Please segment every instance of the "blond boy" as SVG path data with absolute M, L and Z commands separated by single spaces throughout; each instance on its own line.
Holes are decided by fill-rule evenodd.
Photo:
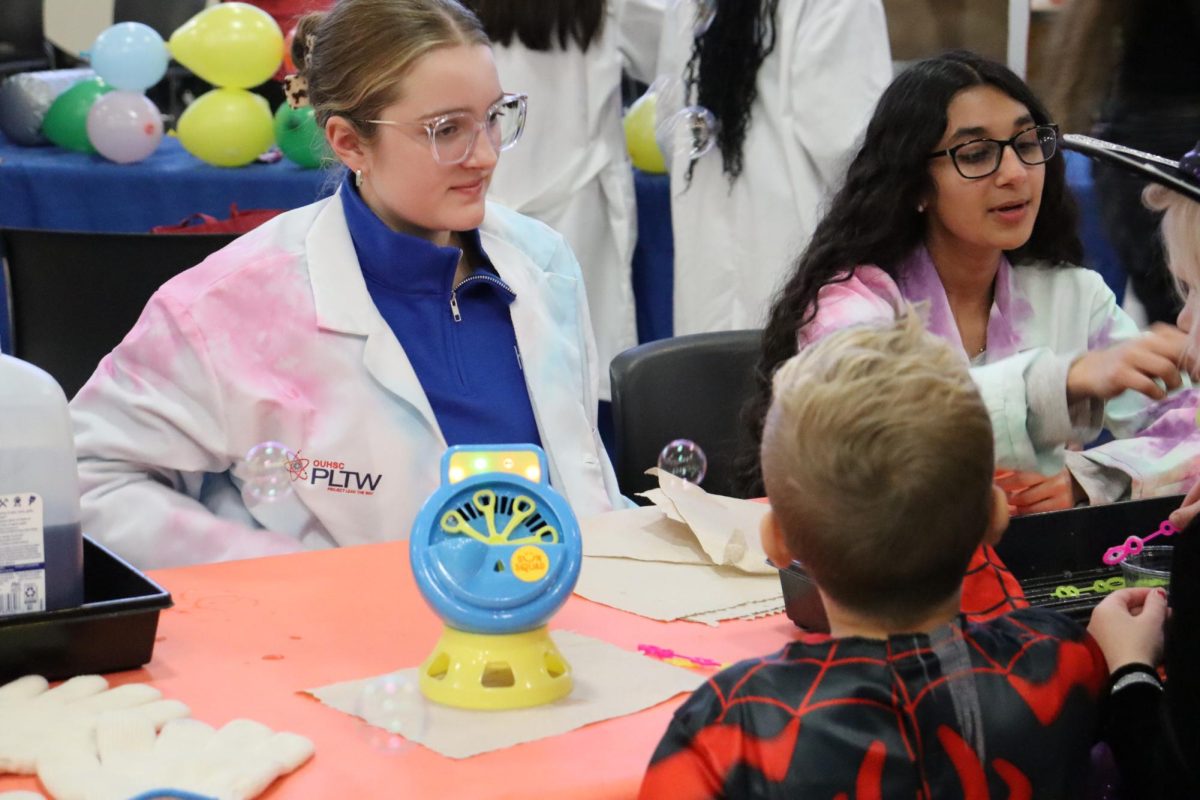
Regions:
M 764 548 L 777 564 L 799 559 L 817 584 L 830 621 L 831 635 L 804 635 L 775 654 L 735 665 L 713 677 L 678 710 L 652 760 L 640 793 L 643 798 L 772 797 L 1073 797 L 1080 789 L 1095 725 L 1095 697 L 1107 674 L 1099 651 L 1079 626 L 1054 612 L 1030 608 L 974 626 L 958 616 L 962 575 L 976 546 L 997 540 L 1008 522 L 1004 493 L 993 484 L 993 446 L 988 414 L 961 358 L 910 311 L 892 326 L 850 328 L 806 348 L 778 369 L 761 447 L 763 472 L 772 510 L 762 529 Z

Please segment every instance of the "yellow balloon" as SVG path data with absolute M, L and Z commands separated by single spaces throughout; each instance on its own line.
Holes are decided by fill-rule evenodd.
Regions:
M 189 153 L 210 164 L 225 167 L 234 167 L 250 163 L 274 143 L 273 118 L 265 98 L 242 89 L 218 88 L 205 93 L 188 106 L 178 120 L 177 133 L 180 142 Z
M 259 85 L 273 76 L 280 67 L 283 57 L 283 35 L 278 25 L 271 16 L 259 8 L 246 3 L 228 2 L 211 6 L 197 14 L 172 33 L 167 46 L 175 59 L 204 80 L 218 87 L 247 88 Z
M 667 168 L 664 157 L 655 139 L 656 95 L 648 92 L 633 103 L 629 108 L 623 120 L 627 148 L 634 166 L 644 172 L 657 173 L 667 173 Z

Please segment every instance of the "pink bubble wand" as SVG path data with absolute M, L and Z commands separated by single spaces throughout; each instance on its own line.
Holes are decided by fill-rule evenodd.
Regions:
M 1139 554 L 1144 550 L 1146 543 L 1159 536 L 1171 536 L 1181 532 L 1168 521 L 1164 520 L 1157 530 L 1145 537 L 1129 536 L 1124 543 L 1110 548 L 1104 553 L 1103 562 L 1108 565 L 1113 566 L 1119 564 L 1127 558 Z

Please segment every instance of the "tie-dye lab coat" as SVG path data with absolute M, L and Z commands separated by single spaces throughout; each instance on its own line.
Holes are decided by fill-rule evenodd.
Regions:
M 1033 264 L 1013 268 L 1003 256 L 996 278 L 987 334 L 987 350 L 971 362 L 971 372 L 985 401 L 994 428 L 997 468 L 1036 470 L 1049 475 L 1060 470 L 1065 462 L 1094 503 L 1186 492 L 1199 472 L 1200 438 L 1196 421 L 1197 389 L 1184 389 L 1157 403 L 1136 392 L 1127 392 L 1102 405 L 1084 402 L 1067 409 L 1065 378 L 1071 360 L 1088 350 L 1101 348 L 1139 335 L 1138 326 L 1117 304 L 1114 296 L 1097 273 L 1083 268 L 1054 268 Z M 929 254 L 922 246 L 897 268 L 895 280 L 877 266 L 859 266 L 847 281 L 828 284 L 819 293 L 817 316 L 799 333 L 800 346 L 851 325 L 890 319 L 901 302 L 927 303 L 928 329 L 962 349 L 962 342 L 944 289 Z M 1029 382 L 1034 375 L 1063 384 L 1062 392 L 1049 392 L 1052 402 L 1030 403 L 1030 398 L 1047 393 L 1032 391 Z M 1065 445 L 1093 440 L 1100 424 L 1118 438 L 1082 452 L 1066 452 Z
M 152 297 L 135 327 L 99 367 L 71 404 L 80 470 L 84 529 L 141 568 L 159 567 L 405 538 L 424 499 L 439 486 L 440 457 L 447 447 L 433 412 L 402 346 L 371 300 L 347 227 L 339 195 L 278 216 L 164 285 Z M 479 234 L 498 274 L 518 296 L 509 309 L 552 482 L 581 517 L 624 505 L 597 430 L 598 368 L 579 265 L 560 236 L 540 223 L 491 204 Z M 290 466 L 290 492 L 274 502 L 244 502 L 233 467 L 250 448 L 271 439 L 298 452 Z

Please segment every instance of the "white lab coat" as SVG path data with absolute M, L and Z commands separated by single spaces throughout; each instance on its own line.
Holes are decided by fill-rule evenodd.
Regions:
M 71 404 L 80 473 L 84 530 L 141 568 L 150 568 L 405 538 L 424 499 L 439 486 L 439 459 L 447 447 L 428 401 L 402 347 L 369 297 L 338 195 L 279 216 L 167 283 L 152 297 L 134 329 L 102 363 Z M 517 294 L 510 311 L 551 480 L 580 516 L 601 513 L 622 502 L 612 469 L 596 430 L 597 363 L 579 267 L 562 238 L 540 223 L 490 204 L 480 238 L 500 276 Z M 255 444 L 276 440 L 299 452 L 290 494 L 275 502 L 244 502 L 231 467 Z
M 615 355 L 637 344 L 635 309 L 631 280 L 631 264 L 636 235 L 636 208 L 632 174 L 621 122 L 621 92 L 622 68 L 646 83 L 653 79 L 665 0 L 610 0 L 602 35 L 584 52 L 573 43 L 568 50 L 531 51 L 515 39 L 509 47 L 495 46 L 495 58 L 504 90 L 529 94 L 528 116 L 521 143 L 501 156 L 488 195 L 498 203 L 545 222 L 564 236 L 581 264 L 594 324 L 600 362 L 602 399 L 610 399 L 608 365 Z
M 674 245 L 674 334 L 679 335 L 705 331 L 762 327 L 772 295 L 814 230 L 828 192 L 839 183 L 877 101 L 893 75 L 884 11 L 879 0 L 781 0 L 777 9 L 776 46 L 758 70 L 758 92 L 743 149 L 745 170 L 731 186 L 724 172 L 718 147 L 697 161 L 689 188 L 686 178 L 688 159 L 682 149 L 667 154 L 670 172 Z M 665 20 L 659 70 L 665 79 L 680 80 L 691 53 L 696 0 L 681 0 Z M 679 109 L 682 91 L 659 96 L 660 122 Z

